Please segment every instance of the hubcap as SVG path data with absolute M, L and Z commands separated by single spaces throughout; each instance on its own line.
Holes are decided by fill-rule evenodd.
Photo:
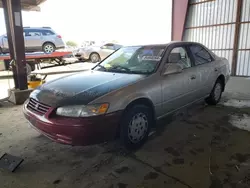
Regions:
M 97 62 L 99 59 L 98 55 L 94 54 L 92 55 L 91 56 L 91 61 L 93 62 Z
M 134 115 L 132 119 L 129 124 L 128 131 L 128 136 L 131 142 L 133 143 L 137 143 L 142 140 L 145 136 L 147 132 L 148 128 L 148 120 L 145 114 L 141 113 L 137 113 L 139 114 Z
M 54 47 L 51 45 L 47 45 L 44 47 L 44 51 L 47 53 L 52 53 L 54 51 Z
M 214 97 L 216 101 L 218 101 L 220 97 L 222 90 L 221 84 L 219 83 L 218 82 L 215 86 L 214 93 Z

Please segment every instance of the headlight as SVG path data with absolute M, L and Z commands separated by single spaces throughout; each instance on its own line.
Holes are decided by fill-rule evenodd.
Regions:
M 109 105 L 108 103 L 104 103 L 104 104 L 85 105 L 74 105 L 70 106 L 60 107 L 56 110 L 56 114 L 61 116 L 76 117 L 86 117 L 99 115 L 104 114 L 107 112 Z

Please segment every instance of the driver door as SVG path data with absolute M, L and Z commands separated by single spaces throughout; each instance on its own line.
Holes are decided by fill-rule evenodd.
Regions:
M 162 74 L 161 76 L 162 82 L 161 80 L 162 96 L 162 103 L 163 115 L 174 111 L 179 109 L 192 102 L 197 98 L 194 94 L 196 89 L 196 79 L 198 79 L 196 73 L 194 72 L 193 65 L 187 50 L 186 46 L 175 46 L 177 47 L 172 47 L 169 54 L 168 55 L 167 61 L 164 68 L 165 70 L 169 63 L 174 64 L 176 63 L 182 66 L 183 70 L 179 73 L 175 73 L 166 75 Z

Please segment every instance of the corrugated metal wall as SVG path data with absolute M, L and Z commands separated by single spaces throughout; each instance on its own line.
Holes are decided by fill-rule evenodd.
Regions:
M 239 42 L 238 53 L 237 64 L 236 75 L 249 76 L 250 76 L 250 33 L 249 35 L 250 29 L 250 0 L 243 0 L 242 5 L 241 21 L 239 35 Z
M 250 31 L 250 0 L 242 0 L 241 21 L 238 34 L 236 32 L 237 11 L 237 7 L 239 0 L 190 0 L 187 15 L 185 26 L 183 39 L 187 41 L 192 41 L 199 42 L 205 45 L 218 55 L 227 58 L 232 66 L 233 59 L 235 52 L 234 53 L 235 37 L 239 38 L 238 39 L 238 50 L 236 45 L 237 55 L 236 69 L 234 72 L 239 76 L 250 76 L 250 34 L 247 33 Z

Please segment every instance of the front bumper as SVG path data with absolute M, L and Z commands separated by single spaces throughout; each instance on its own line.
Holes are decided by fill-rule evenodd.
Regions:
M 52 115 L 55 110 L 51 108 L 45 115 L 40 115 L 34 112 L 27 108 L 27 104 L 24 104 L 23 110 L 25 118 L 29 121 L 30 125 L 42 134 L 55 141 L 63 144 L 76 145 L 87 145 L 100 143 L 106 141 L 113 140 L 117 133 L 120 118 L 122 113 L 121 111 L 104 115 L 94 117 L 84 118 L 77 118 L 65 117 L 54 115 Z

